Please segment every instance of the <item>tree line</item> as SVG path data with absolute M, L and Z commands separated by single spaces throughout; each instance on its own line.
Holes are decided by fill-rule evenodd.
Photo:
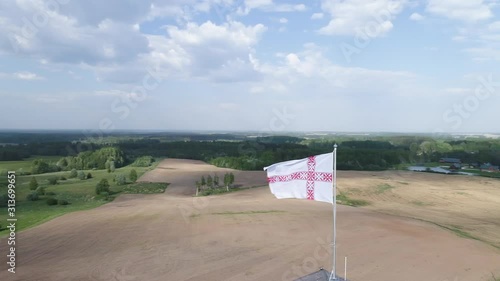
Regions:
M 338 170 L 383 170 L 393 168 L 402 163 L 413 163 L 436 162 L 443 157 L 459 158 L 464 162 L 479 162 L 500 165 L 500 140 L 492 139 L 472 139 L 434 138 L 422 135 L 412 136 L 407 135 L 401 136 L 393 135 L 373 137 L 365 136 L 357 138 L 351 137 L 305 138 L 290 136 L 272 136 L 252 138 L 226 134 L 212 135 L 189 135 L 175 134 L 169 139 L 163 139 L 146 135 L 132 138 L 126 135 L 118 137 L 111 145 L 102 143 L 84 147 L 89 149 L 74 155 L 67 151 L 67 146 L 74 147 L 78 146 L 78 142 L 67 142 L 61 141 L 45 143 L 32 142 L 25 144 L 0 146 L 0 156 L 9 159 L 30 156 L 32 152 L 56 155 L 65 154 L 55 163 L 50 163 L 43 160 L 34 160 L 31 173 L 42 173 L 63 170 L 106 169 L 110 170 L 130 164 L 137 166 L 151 165 L 155 158 L 162 158 L 166 157 L 202 160 L 217 166 L 242 170 L 260 170 L 264 167 L 277 162 L 303 158 L 307 156 L 331 152 L 335 143 L 339 145 L 337 164 Z M 225 138 L 225 140 L 216 140 L 216 138 Z
M 222 186 L 218 175 L 214 173 L 213 177 L 210 175 L 202 176 L 200 180 L 195 182 L 196 190 L 196 196 L 200 195 L 208 195 L 212 194 L 219 189 L 217 193 L 220 193 L 221 189 L 229 193 L 229 190 L 232 186 L 235 180 L 234 174 L 231 172 L 229 173 L 225 173 L 223 179 Z

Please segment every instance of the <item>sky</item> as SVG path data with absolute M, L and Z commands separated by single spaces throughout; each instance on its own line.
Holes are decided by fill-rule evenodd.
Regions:
M 421 1 L 399 0 L 284 0 L 80 0 L 14 0 L 0 2 L 0 129 L 67 129 L 106 132 L 118 130 L 206 130 L 279 132 L 298 131 L 367 132 L 425 132 L 429 133 L 500 132 L 498 109 L 500 105 L 500 0 L 433 0 Z

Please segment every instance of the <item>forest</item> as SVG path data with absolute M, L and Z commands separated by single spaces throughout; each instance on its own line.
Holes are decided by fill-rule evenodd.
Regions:
M 77 133 L 50 134 L 46 133 L 14 133 L 0 133 L 0 161 L 19 161 L 30 157 L 47 156 L 57 156 L 58 161 L 49 162 L 39 159 L 33 160 L 31 170 L 23 172 L 35 174 L 76 169 L 114 169 L 133 163 L 139 166 L 146 166 L 157 158 L 180 158 L 202 160 L 217 166 L 245 170 L 259 170 L 268 165 L 278 162 L 331 152 L 334 144 L 338 144 L 337 166 L 339 170 L 368 170 L 373 171 L 397 168 L 401 164 L 436 162 L 443 157 L 459 158 L 465 163 L 490 163 L 494 165 L 500 165 L 500 139 L 480 138 L 435 137 L 423 135 L 380 135 L 356 137 L 344 135 L 336 135 L 313 137 L 297 134 L 292 136 L 280 135 L 254 136 L 241 134 L 137 133 L 107 135 L 97 141 L 83 137 Z

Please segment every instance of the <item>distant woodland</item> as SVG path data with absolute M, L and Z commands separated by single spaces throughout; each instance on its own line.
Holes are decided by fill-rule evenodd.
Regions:
M 23 172 L 33 174 L 76 169 L 109 169 L 131 164 L 141 166 L 148 165 L 156 158 L 180 158 L 202 160 L 217 166 L 245 170 L 260 170 L 264 167 L 274 163 L 333 151 L 333 144 L 338 144 L 338 155 L 337 166 L 339 170 L 367 170 L 371 171 L 393 169 L 403 164 L 438 162 L 440 158 L 447 157 L 459 158 L 464 163 L 489 163 L 500 166 L 500 140 L 481 137 L 456 137 L 446 136 L 434 137 L 430 135 L 389 135 L 357 136 L 341 135 L 309 136 L 297 134 L 290 136 L 252 136 L 248 134 L 215 134 L 157 133 L 151 134 L 123 133 L 90 138 L 83 137 L 80 133 L 45 133 L 5 132 L 0 134 L 0 161 L 18 161 L 34 157 L 31 170 Z M 43 156 L 58 156 L 56 161 L 52 162 L 35 158 Z

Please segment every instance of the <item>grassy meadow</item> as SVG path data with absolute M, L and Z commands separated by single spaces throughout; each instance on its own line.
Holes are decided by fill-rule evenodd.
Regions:
M 60 158 L 61 160 L 61 156 L 33 156 L 20 161 L 0 161 L 0 171 L 17 171 L 21 169 L 26 172 L 30 171 L 31 169 L 31 165 L 33 160 L 38 159 L 42 159 L 48 162 L 57 162 Z
M 108 173 L 107 170 L 84 170 L 85 174 L 91 173 L 93 178 L 82 180 L 75 178 L 69 178 L 70 171 L 65 171 L 35 175 L 28 175 L 24 176 L 16 175 L 16 205 L 17 231 L 25 229 L 42 223 L 56 217 L 70 212 L 89 209 L 97 207 L 111 201 L 119 195 L 127 193 L 139 193 L 146 194 L 163 192 L 168 184 L 158 183 L 132 183 L 129 179 L 130 170 L 135 169 L 139 177 L 147 171 L 153 169 L 159 162 L 155 162 L 151 167 L 134 167 L 128 166 L 116 169 L 113 173 Z M 16 170 L 22 168 L 29 172 L 32 160 L 38 157 L 34 157 L 23 161 L 6 161 L 0 162 L 0 170 Z M 26 197 L 33 192 L 29 187 L 29 183 L 33 176 L 37 179 L 38 185 L 44 187 L 46 195 L 41 195 L 38 201 L 29 201 Z M 95 190 L 96 185 L 102 179 L 107 179 L 110 185 L 110 194 L 96 195 Z M 7 232 L 6 228 L 8 215 L 6 208 L 1 208 L 0 217 L 0 236 L 5 236 Z M 0 194 L 7 194 L 7 178 L 3 173 L 0 177 Z M 47 199 L 54 198 L 58 200 L 65 200 L 70 204 L 66 205 L 47 205 Z M 126 185 L 119 185 L 114 181 L 115 177 L 122 173 L 127 179 Z M 48 179 L 55 176 L 60 179 L 56 185 L 49 184 Z M 45 157 L 42 158 L 49 160 Z

